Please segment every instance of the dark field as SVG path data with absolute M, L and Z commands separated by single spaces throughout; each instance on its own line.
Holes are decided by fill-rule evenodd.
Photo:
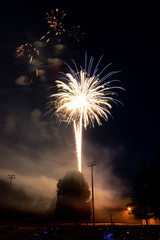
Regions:
M 5 231 L 5 230 L 0 232 L 0 240 L 113 240 L 160 240 L 160 226 L 118 226 L 95 226 L 95 229 L 91 226 L 56 226 L 52 226 L 38 227 L 17 227 L 13 230 Z

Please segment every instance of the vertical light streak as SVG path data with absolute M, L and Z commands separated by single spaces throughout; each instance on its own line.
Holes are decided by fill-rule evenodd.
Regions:
M 75 141 L 76 149 L 77 157 L 78 167 L 78 171 L 81 172 L 82 170 L 82 112 L 81 110 L 81 115 L 79 120 L 78 122 L 74 121 L 73 122 L 74 127 Z

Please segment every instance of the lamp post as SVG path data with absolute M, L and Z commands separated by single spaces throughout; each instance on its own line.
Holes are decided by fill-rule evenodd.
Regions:
M 127 208 L 129 216 L 130 215 L 132 214 L 132 209 L 129 205 Z
M 93 179 L 93 167 L 96 165 L 95 161 L 90 162 L 88 163 L 88 167 L 91 167 L 91 176 L 92 190 L 92 207 L 93 221 L 93 228 L 95 224 L 94 211 L 94 194 Z
M 8 209 L 9 200 L 11 189 L 12 184 L 12 180 L 15 179 L 15 174 L 9 174 L 7 178 L 11 181 L 9 183 L 9 187 L 8 194 L 6 204 L 5 220 L 5 224 L 7 224 Z

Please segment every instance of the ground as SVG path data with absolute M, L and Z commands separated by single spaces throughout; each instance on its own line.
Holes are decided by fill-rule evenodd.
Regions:
M 95 229 L 91 226 L 75 226 L 71 225 L 65 226 L 58 226 L 53 225 L 53 226 L 28 227 L 17 227 L 13 230 L 6 232 L 0 233 L 0 239 L 3 240 L 112 240 L 111 235 L 112 234 L 114 235 L 116 240 L 142 240 L 160 240 L 160 226 L 148 226 L 150 227 L 142 226 L 118 226 L 120 225 L 114 226 L 95 226 Z

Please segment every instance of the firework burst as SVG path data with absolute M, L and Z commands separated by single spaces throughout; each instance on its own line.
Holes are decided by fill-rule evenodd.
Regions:
M 84 40 L 85 36 L 85 32 L 82 30 L 80 25 L 76 26 L 72 26 L 70 30 L 68 30 L 68 37 L 75 39 L 77 42 L 80 42 L 80 40 Z
M 82 126 L 86 129 L 88 125 L 92 125 L 94 127 L 95 121 L 101 126 L 101 118 L 108 120 L 108 115 L 112 115 L 110 111 L 112 107 L 112 103 L 116 103 L 120 102 L 113 96 L 118 95 L 112 89 L 124 89 L 118 86 L 112 86 L 112 83 L 118 81 L 118 80 L 105 81 L 107 79 L 120 71 L 112 71 L 101 77 L 103 73 L 110 65 L 109 63 L 98 75 L 98 68 L 102 57 L 101 57 L 93 70 L 92 69 L 94 59 L 95 58 L 91 57 L 87 65 L 87 54 L 85 57 L 85 65 L 83 69 L 81 66 L 79 71 L 76 64 L 72 59 L 75 69 L 74 71 L 68 64 L 70 73 L 63 74 L 63 79 L 56 81 L 58 92 L 49 96 L 55 99 L 49 103 L 50 105 L 54 104 L 56 109 L 55 113 L 60 120 L 68 123 L 73 123 L 74 130 L 77 155 L 78 165 L 78 169 L 81 173 L 81 163 L 82 141 Z
M 62 36 L 74 38 L 78 43 L 81 40 L 79 39 L 83 39 L 85 34 L 83 30 L 82 32 L 80 25 L 76 26 L 71 26 L 71 28 L 67 28 L 63 21 L 66 15 L 67 14 L 63 11 L 59 11 L 58 9 L 54 10 L 51 10 L 51 13 L 46 13 L 46 17 L 47 23 L 49 26 L 49 30 L 45 35 L 40 38 L 40 40 L 42 40 L 44 39 L 46 43 L 51 42 L 49 41 L 53 40 L 60 43 L 62 40 Z
M 38 71 L 39 73 L 38 68 L 38 66 L 37 61 L 35 61 L 35 59 L 37 60 L 38 59 L 39 55 L 39 50 L 34 47 L 31 43 L 25 43 L 27 44 L 23 44 L 17 48 L 16 53 L 17 51 L 17 58 L 22 58 L 26 60 L 27 62 L 27 64 L 34 66 L 35 71 L 36 75 L 36 78 L 38 78 Z M 32 79 L 33 78 L 28 77 L 26 81 L 26 84 L 29 85 L 33 82 Z
M 39 50 L 38 50 L 34 47 L 33 46 L 31 43 L 25 43 L 27 44 L 23 44 L 17 48 L 16 53 L 17 51 L 17 55 L 18 59 L 20 57 L 28 58 L 29 59 L 29 63 L 32 63 L 34 57 L 35 58 L 39 56 Z
M 46 43 L 48 43 L 52 38 L 52 37 L 58 41 L 59 42 L 61 41 L 61 37 L 65 32 L 66 31 L 64 27 L 63 26 L 62 22 L 64 18 L 66 15 L 66 13 L 64 11 L 60 12 L 57 8 L 55 11 L 51 10 L 51 13 L 46 13 L 46 19 L 50 29 L 44 36 L 42 36 L 40 40 L 45 39 L 46 39 Z

